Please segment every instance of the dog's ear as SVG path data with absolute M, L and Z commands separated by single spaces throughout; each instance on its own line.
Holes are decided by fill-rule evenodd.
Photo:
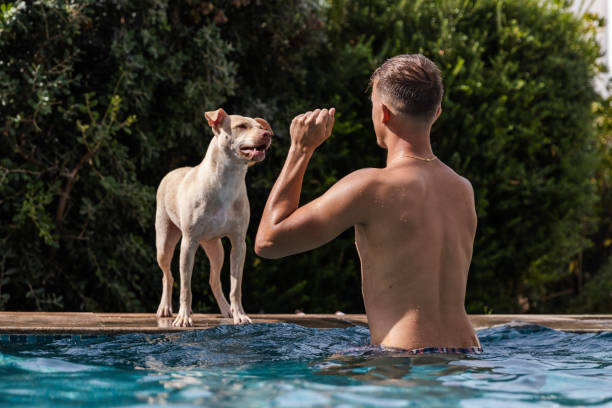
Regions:
M 254 120 L 258 122 L 261 125 L 273 135 L 274 133 L 271 128 L 271 127 L 268 122 L 264 119 L 260 118 L 254 118 Z
M 223 122 L 224 118 L 228 116 L 228 114 L 221 108 L 220 108 L 215 111 L 210 111 L 205 113 L 205 117 L 207 120 L 210 127 L 214 129 L 219 127 L 222 122 Z

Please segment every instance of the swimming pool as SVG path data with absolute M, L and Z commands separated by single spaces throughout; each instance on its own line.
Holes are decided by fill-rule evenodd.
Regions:
M 534 325 L 506 325 L 478 331 L 485 353 L 481 355 L 467 356 L 432 355 L 409 357 L 394 357 L 377 353 L 367 346 L 369 335 L 367 328 L 315 329 L 287 323 L 222 326 L 211 329 L 168 334 L 132 334 L 112 336 L 60 336 L 0 335 L 0 406 L 139 406 L 282 407 L 420 407 L 443 406 L 493 407 L 534 406 L 612 406 L 612 333 L 577 334 L 558 331 Z

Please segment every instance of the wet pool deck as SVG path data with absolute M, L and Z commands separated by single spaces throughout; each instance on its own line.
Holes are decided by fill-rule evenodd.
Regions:
M 194 328 L 180 328 L 172 327 L 172 318 L 158 318 L 153 314 L 96 313 L 19 312 L 0 312 L 0 334 L 112 334 L 135 333 L 160 333 L 209 328 L 224 324 L 232 324 L 233 320 L 213 314 L 194 314 Z M 536 315 L 523 314 L 519 315 L 469 315 L 470 319 L 476 330 L 509 323 L 523 323 L 536 324 L 559 330 L 575 332 L 612 332 L 612 315 Z M 250 316 L 254 323 L 271 323 L 282 322 L 298 324 L 309 327 L 324 328 L 339 328 L 359 325 L 367 326 L 367 317 L 362 314 L 335 315 L 331 314 L 308 314 L 304 315 L 288 314 L 256 314 Z

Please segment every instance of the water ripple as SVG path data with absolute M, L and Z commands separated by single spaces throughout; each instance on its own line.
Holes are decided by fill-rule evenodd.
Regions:
M 410 357 L 371 352 L 368 329 L 362 327 L 323 330 L 282 323 L 239 326 L 220 326 L 212 329 L 159 335 L 139 334 L 100 336 L 78 339 L 68 336 L 40 344 L 10 344 L 0 342 L 0 405 L 21 406 L 192 406 L 237 407 L 249 406 L 308 407 L 331 406 L 372 407 L 411 407 L 454 406 L 483 407 L 612 405 L 612 333 L 575 334 L 556 331 L 539 326 L 516 323 L 482 330 L 478 333 L 485 352 L 481 355 L 461 356 L 429 355 Z

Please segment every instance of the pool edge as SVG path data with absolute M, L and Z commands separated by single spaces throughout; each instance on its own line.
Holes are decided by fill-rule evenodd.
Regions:
M 193 314 L 195 327 L 183 328 L 171 327 L 172 318 L 158 318 L 153 314 L 134 313 L 48 312 L 0 312 L 0 334 L 74 334 L 101 335 L 135 333 L 169 333 L 210 328 L 225 324 L 233 324 L 233 320 L 214 314 Z M 590 315 L 559 315 L 510 314 L 506 315 L 470 315 L 469 317 L 474 327 L 478 330 L 505 324 L 536 324 L 558 330 L 580 333 L 605 332 L 612 332 L 612 314 Z M 343 315 L 327 314 L 255 314 L 250 316 L 254 323 L 293 323 L 309 327 L 324 328 L 342 328 L 356 326 L 367 326 L 367 317 L 362 314 L 347 314 Z

